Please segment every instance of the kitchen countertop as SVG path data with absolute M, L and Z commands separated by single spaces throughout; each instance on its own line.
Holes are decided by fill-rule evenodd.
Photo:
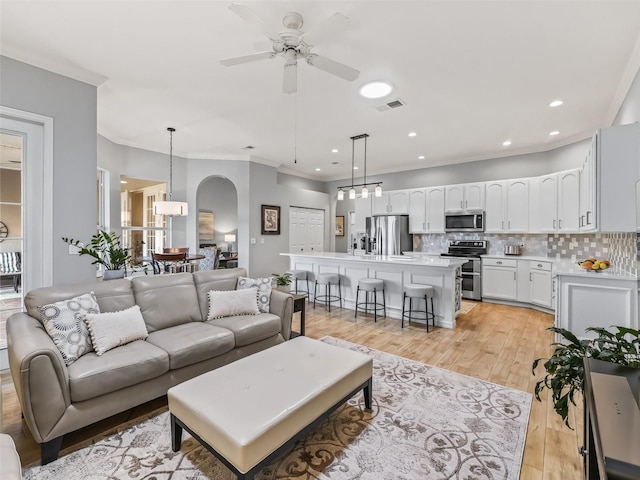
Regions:
M 305 256 L 310 258 L 327 259 L 335 259 L 358 262 L 392 263 L 400 265 L 424 266 L 445 268 L 458 267 L 467 261 L 463 259 L 453 258 L 441 258 L 435 254 L 433 256 L 417 255 L 393 255 L 389 256 L 383 255 L 355 255 L 339 252 L 315 252 L 313 253 L 280 253 L 284 256 Z

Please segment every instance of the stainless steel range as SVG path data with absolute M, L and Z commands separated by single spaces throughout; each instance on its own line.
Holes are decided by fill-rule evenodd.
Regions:
M 487 241 L 483 240 L 450 240 L 447 253 L 442 253 L 440 257 L 453 257 L 457 258 L 468 259 L 468 261 L 461 266 L 462 286 L 462 297 L 468 299 L 481 300 L 482 285 L 481 274 L 481 255 L 487 254 Z

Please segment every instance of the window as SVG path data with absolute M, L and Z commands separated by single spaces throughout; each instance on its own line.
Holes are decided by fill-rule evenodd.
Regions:
M 96 195 L 97 193 L 97 215 L 96 219 L 97 229 L 108 231 L 110 222 L 109 221 L 108 207 L 109 203 L 108 198 L 108 171 L 102 169 L 98 169 L 96 178 L 97 182 Z
M 165 245 L 166 239 L 166 220 L 164 216 L 153 216 L 153 202 L 162 201 L 166 199 L 166 184 L 162 182 L 121 176 L 121 216 L 122 238 L 124 247 L 133 247 L 132 265 L 139 265 L 145 258 L 149 258 L 152 252 L 161 252 Z

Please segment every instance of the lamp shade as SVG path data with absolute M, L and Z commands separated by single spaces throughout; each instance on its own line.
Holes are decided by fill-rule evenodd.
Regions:
M 184 216 L 188 215 L 188 203 L 184 202 L 170 201 L 159 201 L 153 203 L 153 209 L 154 215 L 177 216 Z
M 224 239 L 225 242 L 235 242 L 236 240 L 236 235 L 232 234 L 225 234 Z

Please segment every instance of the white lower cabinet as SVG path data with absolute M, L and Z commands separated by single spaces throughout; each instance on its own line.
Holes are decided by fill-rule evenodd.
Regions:
M 529 281 L 530 285 L 529 292 L 529 302 L 538 305 L 548 308 L 552 308 L 552 292 L 553 288 L 552 277 L 552 264 L 549 262 L 528 261 L 529 273 Z
M 482 297 L 516 301 L 517 299 L 517 260 L 488 258 L 483 260 L 482 267 Z
M 596 336 L 585 331 L 587 327 L 599 327 L 608 328 L 613 325 L 636 329 L 640 328 L 638 315 L 637 280 L 633 279 L 612 278 L 598 273 L 587 273 L 580 275 L 559 273 L 557 277 L 557 293 L 556 326 L 572 331 L 578 338 L 591 338 Z

